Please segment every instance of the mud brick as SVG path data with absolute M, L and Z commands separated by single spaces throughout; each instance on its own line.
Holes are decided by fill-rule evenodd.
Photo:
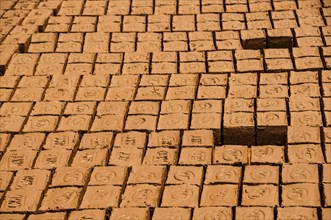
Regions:
M 55 52 L 82 52 L 82 42 L 64 42 L 58 41 L 58 43 L 56 47 Z
M 77 75 L 67 76 L 55 75 L 57 76 L 52 76 L 52 79 L 49 86 L 50 88 L 63 87 L 76 87 L 78 84 L 80 78 L 81 77 Z
M 130 2 L 128 1 L 116 1 L 114 2 L 110 2 L 107 9 L 107 15 L 126 15 L 130 13 Z
M 114 147 L 129 148 L 133 148 L 131 147 L 138 148 L 144 148 L 146 144 L 147 139 L 146 134 L 145 132 L 141 132 L 131 131 L 133 132 L 118 133 L 116 136 L 114 144 Z
M 14 91 L 13 89 L 0 89 L 0 101 L 5 102 L 5 101 L 9 101 L 11 96 L 12 96 L 12 95 Z
M 277 217 L 278 215 L 280 219 L 293 218 L 297 218 L 295 217 L 300 216 L 304 218 L 315 220 L 319 219 L 318 218 L 317 210 L 313 208 L 297 207 L 286 207 L 280 208 L 281 207 L 277 208 Z
M 161 111 L 160 113 L 163 114 L 167 114 L 180 113 L 189 114 L 191 109 L 191 105 L 190 101 L 186 100 L 172 100 L 170 101 L 164 101 L 162 102 Z
M 75 93 L 75 88 L 71 86 L 60 86 L 62 87 L 49 88 L 46 90 L 44 100 L 47 101 L 73 101 Z
M 203 188 L 200 202 L 200 206 L 204 207 L 207 206 L 236 206 L 238 203 L 239 194 L 239 190 L 237 185 L 233 185 L 223 184 L 221 185 L 205 185 Z
M 34 169 L 32 170 L 22 170 L 18 171 L 11 186 L 11 190 L 17 190 L 21 189 L 30 190 L 37 190 L 44 191 L 49 180 L 50 174 L 50 172 L 45 170 L 40 170 Z
M 88 168 L 74 167 L 60 167 L 58 168 L 57 168 L 53 177 L 51 186 L 53 187 L 62 186 L 84 186 L 87 180 L 88 174 L 89 174 L 89 170 Z
M 143 102 L 132 102 L 129 109 L 129 114 L 134 115 L 140 115 L 138 114 L 145 115 L 158 115 L 160 107 L 159 103 L 157 102 L 153 102 L 145 101 Z
M 166 75 L 142 75 L 139 85 L 142 86 L 159 86 L 166 87 L 168 85 L 169 77 Z
M 155 131 L 157 122 L 157 116 L 143 115 L 129 115 L 126 121 L 125 130 L 146 130 Z
M 288 142 L 289 144 L 308 143 L 321 143 L 320 135 L 320 131 L 319 127 L 309 127 L 305 126 L 299 127 L 293 126 L 289 126 L 288 129 Z
M 0 72 L 3 73 L 5 72 L 5 70 L 7 67 L 13 54 L 14 54 L 19 51 L 19 46 L 17 45 L 2 45 L 4 44 L 0 45 L 0 51 L 2 55 L 0 59 Z
M 157 129 L 160 130 L 171 130 L 188 129 L 188 125 L 189 115 L 180 113 L 176 113 L 174 114 L 160 115 Z
M 207 218 L 215 218 L 219 217 L 227 219 L 231 219 L 233 215 L 232 212 L 231 208 L 227 207 L 199 207 L 201 208 L 196 207 L 195 209 L 194 207 L 193 219 L 195 220 Z M 217 186 L 213 187 L 216 188 Z M 215 196 L 217 196 L 216 194 Z
M 218 113 L 193 113 L 192 115 L 192 119 L 190 128 L 193 129 L 208 129 L 212 128 L 213 129 L 220 130 L 221 128 L 222 119 L 222 115 Z
M 324 219 L 328 219 L 331 217 L 330 210 L 331 212 L 331 208 L 322 208 L 322 218 Z
M 177 15 L 173 17 L 172 30 L 175 31 L 194 31 L 195 29 L 195 19 L 194 15 Z
M 106 167 L 95 167 L 91 175 L 88 185 L 118 185 L 120 186 L 124 184 L 128 175 L 128 171 L 127 167 L 113 166 L 108 166 Z
M 50 150 L 44 150 L 40 152 L 37 159 L 34 167 L 36 168 L 43 169 L 49 169 L 67 166 L 70 158 L 71 152 L 70 150 L 56 149 L 52 149 Z
M 293 70 L 294 68 L 291 59 L 267 59 L 265 60 L 266 64 L 266 69 L 271 71 L 275 71 L 282 70 L 280 71 L 287 70 Z
M 20 79 L 19 76 L 11 76 L 5 75 L 7 76 L 0 76 L 0 88 L 14 88 L 16 86 Z
M 247 152 L 248 148 L 246 146 L 234 145 L 224 145 L 226 146 L 221 146 L 215 147 L 213 158 L 213 164 L 246 164 L 247 162 Z
M 78 151 L 76 154 L 74 159 L 72 163 L 72 166 L 80 166 L 87 167 L 105 165 L 106 158 L 107 154 L 107 149 L 99 149 L 97 150 L 88 150 Z
M 202 184 L 203 175 L 203 171 L 202 167 L 186 166 L 171 166 L 169 171 L 168 176 L 166 183 L 168 185 L 179 185 L 184 184 L 201 186 Z
M 128 218 L 139 219 L 148 220 L 150 217 L 149 209 L 147 208 L 113 208 L 111 213 L 110 220 L 116 220 L 120 218 Z
M 188 43 L 184 41 L 173 41 L 171 42 L 164 42 L 163 45 L 163 51 L 188 51 Z
M 103 76 L 106 74 L 114 75 L 122 73 L 121 72 L 121 66 L 120 64 L 110 63 L 96 63 L 94 67 L 94 73 L 92 74 Z M 88 76 L 87 74 L 86 76 Z M 105 82 L 107 82 L 106 80 Z
M 66 212 L 54 212 L 56 213 L 46 212 L 48 213 L 37 214 L 33 214 L 29 215 L 29 220 L 47 220 L 52 219 L 65 220 L 66 216 Z
M 144 52 L 134 52 L 130 53 L 125 53 L 124 60 L 125 63 L 148 63 L 150 59 L 150 53 Z
M 176 165 L 178 158 L 178 151 L 177 149 L 161 148 L 148 148 L 145 155 L 144 159 L 143 164 L 152 165 Z
M 324 127 L 323 130 L 323 134 L 322 134 L 324 138 L 324 143 L 331 143 L 331 128 Z
M 70 115 L 68 116 L 63 116 L 60 121 L 59 125 L 57 129 L 59 131 L 86 131 L 89 129 L 91 122 L 91 116 L 89 115 Z
M 247 85 L 244 85 L 240 86 L 230 86 L 229 90 L 228 97 L 235 98 L 247 98 L 245 99 L 253 98 L 257 97 L 257 87 L 255 86 Z
M 49 77 L 45 76 L 23 76 L 18 86 L 18 87 L 29 88 L 29 87 L 36 88 L 45 88 L 47 86 L 49 79 Z
M 12 45 L 18 45 L 19 47 L 20 52 L 27 52 L 28 47 L 31 41 L 31 35 L 26 33 L 23 33 L 17 32 L 15 35 L 12 30 L 11 33 L 8 35 L 7 36 L 3 42 L 3 44 L 7 46 Z
M 208 69 L 209 73 L 217 73 L 230 72 L 234 72 L 234 65 L 232 61 L 216 61 L 214 62 L 208 62 Z
M 253 217 L 254 218 L 260 218 L 260 217 L 268 219 L 272 219 L 274 214 L 274 212 L 273 208 L 269 207 L 236 207 L 236 218 L 241 219 L 248 219 Z M 260 4 L 259 2 L 258 4 Z
M 103 100 L 104 98 L 106 89 L 105 88 L 95 87 L 80 87 L 77 92 L 75 100 L 82 101 L 96 101 Z
M 237 71 L 240 72 L 246 72 L 259 71 L 263 71 L 263 64 L 262 59 L 251 59 L 247 60 L 238 60 L 237 63 Z
M 315 83 L 302 83 L 304 84 L 295 85 L 291 85 L 291 89 L 290 87 L 291 92 L 291 96 L 297 96 L 314 97 L 320 97 L 320 92 L 319 85 Z
M 160 185 L 164 183 L 166 176 L 166 167 L 162 166 L 156 166 L 142 165 L 144 166 L 139 166 L 133 167 L 132 172 L 131 170 L 130 176 L 128 180 L 128 184 L 155 184 Z
M 197 73 L 204 73 L 206 72 L 205 63 L 203 62 L 190 62 L 186 63 L 181 63 L 180 66 L 180 73 L 188 74 Z
M 106 96 L 105 100 L 117 101 L 132 100 L 134 99 L 136 91 L 136 88 L 134 87 L 124 86 L 122 87 L 113 87 L 109 88 Z
M 196 90 L 196 87 L 194 86 L 183 86 L 179 87 L 170 87 L 167 92 L 166 99 L 167 100 L 187 99 L 194 99 Z
M 298 47 L 311 47 L 320 46 L 324 46 L 322 39 L 319 35 L 318 37 L 303 37 L 297 38 L 297 43 Z
M 260 75 L 260 79 L 259 84 L 262 85 L 278 85 L 276 84 L 287 85 L 288 83 L 288 74 L 287 72 L 284 72 L 280 73 L 264 73 Z
M 99 132 L 97 133 L 88 133 L 83 136 L 80 143 L 79 149 L 101 149 L 105 148 L 106 149 L 110 149 L 112 145 L 113 139 L 113 133 L 111 132 Z
M 126 32 L 145 32 L 146 30 L 146 16 L 124 16 L 123 25 L 123 31 Z
M 323 96 L 326 97 L 331 97 L 331 83 L 324 83 L 322 84 L 323 92 Z
M 216 14 L 198 14 L 197 17 L 197 30 L 200 31 L 220 31 L 220 16 L 219 16 Z
M 308 206 L 315 207 L 320 206 L 320 198 L 319 189 L 317 184 L 301 183 L 297 183 L 299 184 L 283 185 L 282 188 L 282 202 L 283 206 Z
M 225 99 L 224 108 L 225 113 L 242 112 L 254 112 L 254 100 L 252 99 Z
M 166 88 L 164 87 L 156 87 L 152 86 L 154 87 L 139 87 L 136 95 L 135 100 L 163 100 L 166 92 Z
M 281 111 L 281 112 L 284 111 L 284 113 L 287 109 L 286 105 L 286 101 L 285 99 L 281 99 L 277 98 L 278 99 L 271 98 L 267 98 L 265 99 L 256 99 L 256 107 L 257 112 L 261 112 L 278 111 L 276 112 Z
M 244 144 L 253 145 L 254 143 L 255 136 L 254 131 L 254 118 L 252 113 L 225 113 L 224 117 L 223 140 L 225 144 Z M 240 134 L 239 136 L 237 135 Z
M 16 190 L 8 191 L 6 194 L 0 209 L 3 212 L 15 212 L 32 211 L 36 211 L 42 192 L 43 191 L 31 189 L 27 191 L 28 190 L 22 189 L 18 189 L 20 190 Z
M 147 184 L 139 184 L 137 185 L 131 185 L 127 186 L 124 193 L 122 197 L 122 200 L 120 206 L 123 207 L 130 207 L 143 206 L 145 205 L 154 207 L 158 206 L 160 199 L 160 186 L 155 186 Z
M 283 145 L 286 143 L 287 135 L 287 128 L 288 124 L 286 112 L 258 112 L 257 115 L 257 144 L 260 145 L 270 144 L 277 145 Z
M 190 185 L 177 185 L 173 186 L 169 185 L 171 186 L 165 186 L 163 193 L 161 207 L 197 207 L 199 202 L 199 197 L 200 191 L 198 186 Z
M 273 166 L 253 165 L 249 166 L 246 165 L 245 169 L 244 178 L 244 183 L 266 184 L 278 184 L 279 176 L 279 171 L 278 167 L 274 166 Z
M 58 11 L 58 15 L 80 15 L 83 8 L 83 6 L 84 2 L 82 1 L 76 0 L 78 1 L 64 2 L 64 4 L 61 4 L 61 8 L 59 12 Z
M 65 109 L 64 114 L 73 115 L 80 115 L 85 114 L 90 115 L 94 114 L 95 109 L 96 107 L 96 103 L 92 102 L 77 102 L 75 103 L 68 103 Z
M 23 131 L 28 132 L 49 131 L 54 131 L 56 128 L 59 120 L 58 116 L 30 116 L 25 126 L 24 127 Z
M 88 186 L 84 195 L 80 208 L 100 208 L 117 207 L 118 205 L 121 192 L 121 187 L 117 186 L 106 185 L 104 186 Z
M 7 150 L 11 151 L 22 150 L 32 150 L 39 151 L 40 148 L 45 138 L 45 134 L 41 133 L 25 133 L 23 134 L 18 134 L 14 135 L 7 149 Z
M 40 210 L 58 210 L 73 209 L 77 208 L 78 204 L 78 202 L 81 192 L 81 188 L 73 187 L 64 187 L 66 188 L 61 188 L 49 189 L 46 194 L 46 195 L 43 200 L 41 205 Z
M 69 218 L 67 219 L 71 220 L 89 218 L 94 218 L 101 219 L 105 217 L 106 215 L 106 210 L 83 210 L 79 211 L 74 211 L 70 212 Z
M 105 13 L 106 7 L 106 3 L 101 1 L 102 2 L 86 2 L 85 6 L 84 4 L 84 9 L 82 14 L 85 15 L 103 15 Z
M 319 178 L 318 165 L 314 164 L 288 164 L 284 164 L 282 170 L 282 183 L 284 184 L 299 183 L 317 183 L 319 182 Z
M 266 34 L 264 30 L 242 30 L 241 33 L 242 44 L 244 49 L 261 49 L 266 47 Z
M 302 144 L 298 145 L 289 145 L 288 150 L 288 158 L 290 163 L 324 163 L 324 160 L 321 147 L 320 145 L 308 144 Z
M 4 171 L 0 171 L 1 176 L 0 181 L 1 179 L 0 184 L 0 191 L 5 191 L 11 183 L 12 177 L 13 177 L 13 173 L 11 172 Z
M 231 30 L 244 30 L 245 28 L 245 22 L 241 21 L 227 21 L 223 20 L 223 16 L 222 18 L 222 24 L 223 30 L 229 31 L 229 30 L 233 31 Z
M 28 169 L 26 168 L 31 168 L 37 152 L 30 150 L 21 150 L 19 151 L 8 151 L 4 154 L 0 163 L 0 170 L 10 171 Z
M 240 39 L 228 39 L 224 40 L 217 40 L 216 43 L 218 49 L 221 50 L 227 50 L 242 49 L 242 48 L 241 44 Z M 216 38 L 218 38 L 218 34 L 216 32 Z
M 169 86 L 196 86 L 198 82 L 198 75 L 194 74 L 177 75 L 175 74 L 176 75 L 171 75 L 170 82 L 169 81 Z
M 229 86 L 244 85 L 257 85 L 257 78 L 258 78 L 256 73 L 241 73 L 239 74 L 231 74 L 229 78 Z
M 138 85 L 138 82 L 139 76 L 135 75 L 123 75 L 117 76 L 117 75 L 112 77 L 111 84 L 110 86 L 113 87 L 134 87 Z
M 175 218 L 184 219 L 190 219 L 191 214 L 191 210 L 187 208 L 162 208 L 156 207 L 154 210 L 152 218 L 156 220 L 167 219 Z
M 110 52 L 134 52 L 135 50 L 135 45 L 134 41 L 132 42 L 114 42 L 114 37 L 113 37 L 111 42 L 110 45 Z M 114 36 L 114 35 L 115 34 L 111 35 Z
M 0 111 L 0 115 L 3 116 L 12 116 L 10 115 L 17 116 L 27 116 L 29 113 L 32 107 L 32 103 L 5 103 L 1 106 Z
M 163 15 L 149 15 L 148 18 L 148 32 L 161 32 L 170 31 L 170 16 L 165 14 L 161 14 Z M 156 8 L 155 9 L 156 11 Z
M 194 131 L 184 131 L 182 146 L 188 147 L 203 146 L 214 146 L 214 141 L 213 132 L 208 130 L 196 130 Z
M 271 59 L 284 58 L 289 59 L 290 57 L 290 53 L 288 49 L 265 49 L 264 52 L 264 57 L 267 59 Z
M 322 126 L 323 124 L 322 120 L 322 116 L 320 112 L 310 111 L 303 111 L 301 112 L 295 112 L 291 113 L 291 125 L 294 126 Z
M 205 185 L 207 184 L 226 183 L 239 183 L 241 179 L 241 169 L 242 168 L 233 166 L 217 165 L 208 165 L 206 173 L 205 182 L 204 180 Z
M 317 47 L 302 47 L 300 48 L 293 48 L 292 53 L 293 51 L 293 57 L 296 58 L 313 57 L 319 57 L 320 55 L 319 51 Z
M 212 150 L 211 148 L 195 147 L 188 147 L 182 149 L 179 161 L 179 164 L 184 165 L 200 165 L 211 164 L 212 158 Z
M 27 101 L 41 101 L 44 93 L 44 89 L 42 88 L 17 88 L 13 96 L 12 95 L 11 101 L 20 101 L 18 102 Z
M 306 57 L 304 58 L 296 58 L 295 61 L 296 68 L 299 70 L 303 70 L 316 69 L 323 68 L 323 65 L 321 59 L 318 57 Z
M 125 166 L 134 166 L 141 165 L 143 156 L 143 149 L 133 148 L 114 148 L 112 151 L 108 164 L 110 165 Z
M 148 147 L 179 147 L 180 145 L 180 135 L 179 131 L 162 131 L 160 132 L 154 132 L 150 133 L 148 143 Z
M 251 162 L 254 163 L 274 164 L 280 164 L 284 163 L 284 147 L 268 145 L 269 146 L 255 146 L 251 148 Z
M 241 205 L 246 206 L 273 206 L 278 205 L 278 187 L 273 185 L 266 185 L 262 184 L 264 185 L 256 185 L 254 186 L 244 185 L 243 188 L 242 200 Z M 252 195 L 256 195 L 257 192 L 259 196 L 254 196 Z
M 100 115 L 116 114 L 120 114 L 121 115 L 125 114 L 127 110 L 128 104 L 127 102 L 100 102 L 99 106 L 98 104 L 97 114 Z
M 0 117 L 0 123 L 1 131 L 4 132 L 17 132 L 21 131 L 22 128 L 26 119 L 26 117 L 18 116 L 12 116 L 10 117 Z
M 331 157 L 329 156 L 331 152 L 331 144 L 327 143 L 329 144 L 325 144 L 325 145 L 324 149 L 325 147 L 326 161 L 328 163 L 330 163 L 331 159 Z
M 331 202 L 331 196 L 329 194 L 331 190 L 331 184 L 323 184 L 323 197 L 325 205 L 323 206 L 330 206 Z
M 289 101 L 289 108 L 291 112 L 294 112 L 299 111 L 297 112 L 306 111 L 320 111 L 320 100 L 317 98 L 312 98 L 298 97 L 296 98 L 290 98 Z
M 11 139 L 11 135 L 7 133 L 7 134 L 4 133 L 0 133 L 0 152 L 6 151 L 5 150 Z M 1 186 L 0 188 L 1 190 Z
M 79 141 L 79 134 L 75 132 L 59 132 L 55 133 L 52 133 L 48 134 L 46 141 L 43 147 L 45 149 L 62 149 L 73 150 L 78 143 Z
M 99 53 L 97 54 L 96 63 L 122 63 L 123 58 L 123 54 L 121 53 Z
M 55 42 L 42 42 L 40 43 L 31 43 L 28 50 L 29 53 L 45 53 L 50 52 L 50 53 L 55 51 Z
M 195 100 L 193 106 L 192 112 L 195 113 L 222 113 L 222 107 L 223 105 L 221 100 Z

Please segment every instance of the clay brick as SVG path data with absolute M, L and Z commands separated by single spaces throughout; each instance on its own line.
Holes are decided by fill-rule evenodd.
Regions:
M 166 186 L 163 192 L 161 207 L 194 207 L 198 206 L 199 200 L 199 191 L 200 191 L 198 186 L 188 185 L 177 185 L 175 186 Z
M 300 184 L 296 184 L 286 185 L 282 186 L 282 204 L 285 206 L 295 206 L 299 204 L 307 206 L 315 207 L 320 206 L 320 196 L 317 184 L 313 184 L 303 183 L 305 184 L 298 183 Z
M 171 166 L 169 171 L 168 176 L 166 183 L 168 185 L 179 185 L 184 184 L 201 186 L 203 178 L 203 171 L 202 167 L 186 166 Z
M 323 163 L 324 161 L 322 150 L 320 145 L 310 144 L 300 144 L 298 145 L 290 145 L 288 148 L 288 154 L 289 162 L 292 163 Z
M 104 186 L 88 186 L 84 195 L 80 208 L 100 208 L 117 207 L 118 205 L 119 200 L 121 191 L 121 187 L 117 186 L 106 185 Z
M 184 165 L 196 165 L 211 164 L 212 158 L 212 150 L 211 148 L 193 147 L 186 147 L 188 148 L 183 148 L 180 155 L 179 164 Z
M 154 210 L 153 217 L 151 218 L 158 220 L 160 220 L 164 218 L 168 219 L 175 218 L 189 219 L 191 215 L 191 210 L 187 208 L 164 208 L 156 207 Z
M 29 168 L 32 168 L 32 165 L 34 160 L 36 156 L 36 152 L 31 150 L 21 150 L 19 151 L 8 151 L 4 154 L 0 163 L 0 170 L 12 171 L 17 170 L 21 170 Z
M 106 211 L 104 210 L 81 210 L 79 211 L 71 211 L 68 219 L 71 220 L 83 218 L 94 218 L 101 219 L 105 217 L 106 215 Z
M 96 166 L 100 166 L 105 165 L 106 161 L 107 153 L 108 153 L 107 149 L 100 149 L 96 150 L 88 150 L 78 151 L 76 154 L 72 163 L 72 166 L 87 167 Z
M 55 132 L 57 133 L 52 133 L 48 134 L 46 141 L 43 147 L 45 149 L 63 149 L 72 150 L 75 148 L 79 141 L 79 134 L 75 132 Z
M 165 165 L 169 164 L 170 165 L 174 165 L 177 163 L 178 157 L 178 151 L 177 149 L 161 148 L 148 148 L 145 155 L 144 159 L 143 164 L 152 165 Z
M 8 191 L 2 203 L 0 210 L 3 212 L 19 211 L 23 212 L 30 211 L 36 211 L 40 198 L 42 194 L 42 191 L 32 189 L 28 191 L 24 189 L 20 189 L 16 190 Z
M 36 168 L 43 169 L 49 169 L 67 166 L 72 152 L 70 150 L 56 149 L 53 149 L 49 150 L 44 150 L 40 152 L 37 159 L 34 167 Z
M 259 185 L 253 186 L 245 185 L 243 186 L 242 205 L 247 206 L 273 206 L 278 205 L 278 188 L 277 186 L 269 185 Z M 257 197 L 251 196 L 254 194 L 258 192 L 263 192 Z
M 221 146 L 215 147 L 213 158 L 213 164 L 246 164 L 247 162 L 247 152 L 248 148 L 246 146 L 236 145 L 224 145 L 226 146 Z
M 179 131 L 162 131 L 160 132 L 151 132 L 149 136 L 148 143 L 148 147 L 179 147 L 180 145 L 180 136 Z
M 7 149 L 10 151 L 23 150 L 27 149 L 28 150 L 32 150 L 39 151 L 40 148 L 45 138 L 45 134 L 41 133 L 26 133 L 24 134 L 17 134 L 14 136 L 13 137 Z
M 43 200 L 40 210 L 58 210 L 73 209 L 77 208 L 78 204 L 78 200 L 80 196 L 81 192 L 81 188 L 73 187 L 68 187 L 64 188 L 61 188 L 49 189 L 46 194 L 45 198 Z M 68 195 L 70 195 L 69 199 Z
M 127 167 L 117 166 L 108 166 L 106 167 L 96 167 L 94 168 L 89 181 L 88 185 L 119 185 L 119 186 L 123 185 L 125 180 L 126 180 L 128 173 Z
M 282 180 L 283 184 L 300 183 L 318 183 L 319 179 L 318 166 L 314 164 L 284 164 L 282 170 Z M 303 175 L 298 175 L 300 173 Z
M 236 206 L 238 203 L 239 194 L 238 192 L 239 190 L 237 185 L 231 185 L 226 184 L 222 185 L 205 185 L 203 188 L 201 196 L 202 199 L 200 201 L 200 206 L 204 207 L 213 206 Z
M 154 207 L 158 206 L 160 199 L 160 192 L 161 194 L 160 186 L 155 186 L 147 184 L 139 184 L 135 185 L 131 185 L 127 186 L 124 193 L 122 197 L 122 200 L 120 206 L 123 207 L 129 207 L 150 206 Z M 147 194 L 145 193 L 148 192 Z M 145 195 L 143 196 L 140 195 Z
M 155 184 L 160 185 L 164 183 L 166 176 L 166 170 L 164 166 L 156 166 L 142 165 L 144 166 L 139 166 L 133 167 L 128 180 L 128 184 Z
M 53 187 L 64 186 L 84 186 L 87 181 L 88 176 L 89 172 L 89 169 L 84 167 L 61 167 L 57 168 L 53 177 L 52 178 L 52 182 L 51 186 Z

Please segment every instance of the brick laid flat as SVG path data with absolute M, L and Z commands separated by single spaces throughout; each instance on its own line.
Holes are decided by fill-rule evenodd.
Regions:
M 108 220 L 130 219 L 139 220 L 183 219 L 258 220 L 331 220 L 331 0 L 77 0 L 0 0 L 0 219 L 45 220 L 72 220 L 85 219 Z

